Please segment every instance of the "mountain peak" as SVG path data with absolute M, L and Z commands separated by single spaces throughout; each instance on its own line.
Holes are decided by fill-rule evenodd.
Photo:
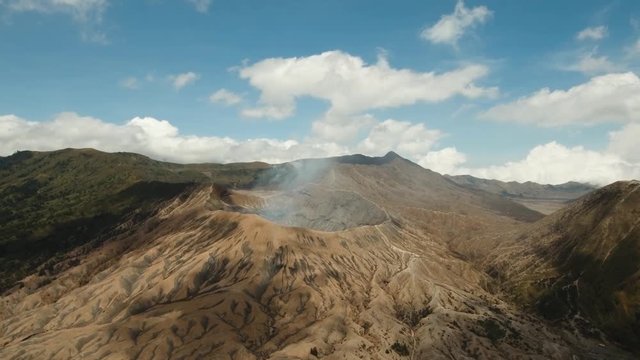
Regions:
M 391 160 L 396 159 L 404 159 L 404 158 L 400 156 L 400 155 L 393 151 L 389 151 L 383 158 Z
M 409 161 L 396 153 L 391 151 L 385 155 L 381 157 L 370 156 L 359 154 L 347 155 L 341 156 L 334 158 L 337 162 L 341 163 L 361 165 L 381 165 L 386 164 L 398 159 Z

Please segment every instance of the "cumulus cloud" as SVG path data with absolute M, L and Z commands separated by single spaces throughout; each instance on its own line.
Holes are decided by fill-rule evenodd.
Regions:
M 380 57 L 376 64 L 369 65 L 360 58 L 340 51 L 330 51 L 307 57 L 279 58 L 269 58 L 254 64 L 241 67 L 238 75 L 260 91 L 259 106 L 243 110 L 243 115 L 250 117 L 267 117 L 277 119 L 286 118 L 294 113 L 297 98 L 306 96 L 327 101 L 330 105 L 330 111 L 336 114 L 353 114 L 371 109 L 388 108 L 414 104 L 418 102 L 439 102 L 457 95 L 473 98 L 497 95 L 497 89 L 479 87 L 474 83 L 488 74 L 487 67 L 480 65 L 469 65 L 452 71 L 439 74 L 431 72 L 421 73 L 406 69 L 393 69 L 384 57 Z
M 517 181 L 522 182 L 531 181 L 546 184 L 558 184 L 570 181 L 576 181 L 598 185 L 605 185 L 620 180 L 640 179 L 640 152 L 638 152 L 638 139 L 640 139 L 640 123 L 630 123 L 617 130 L 609 133 L 609 142 L 606 148 L 598 151 L 588 149 L 583 146 L 568 147 L 554 141 L 534 147 L 523 159 L 507 162 L 505 164 L 479 168 L 466 167 L 464 155 L 448 148 L 428 154 L 428 157 L 434 158 L 440 153 L 444 154 L 441 164 L 447 164 L 447 159 L 452 159 L 450 168 L 441 165 L 439 172 L 454 174 L 469 174 L 483 178 L 490 178 L 505 181 Z M 419 163 L 423 166 L 438 169 L 427 161 Z
M 231 106 L 236 105 L 242 102 L 243 100 L 242 96 L 233 92 L 223 88 L 218 90 L 209 96 L 209 100 L 214 103 L 223 104 L 227 106 Z
M 390 66 L 383 51 L 375 64 L 367 64 L 362 58 L 339 51 L 331 51 L 307 57 L 277 58 L 266 59 L 253 64 L 245 64 L 237 69 L 240 77 L 246 80 L 261 93 L 257 106 L 242 109 L 241 116 L 255 118 L 284 119 L 295 114 L 297 98 L 308 97 L 326 101 L 329 106 L 327 111 L 312 123 L 311 138 L 321 141 L 328 141 L 343 144 L 353 140 L 378 122 L 366 111 L 377 109 L 388 108 L 410 105 L 420 102 L 440 102 L 455 96 L 463 96 L 468 98 L 493 97 L 499 93 L 497 89 L 477 86 L 475 82 L 487 75 L 488 69 L 481 65 L 470 65 L 444 73 L 418 72 L 407 69 L 397 69 Z
M 71 113 L 61 113 L 50 121 L 40 122 L 29 121 L 13 115 L 0 116 L 0 155 L 5 156 L 19 150 L 53 150 L 70 147 L 79 148 L 89 147 L 109 152 L 124 151 L 140 153 L 156 159 L 183 163 L 198 162 L 218 162 L 261 161 L 276 163 L 306 158 L 335 156 L 359 152 L 369 155 L 380 155 L 392 150 L 425 167 L 441 173 L 456 174 L 465 174 L 508 181 L 530 181 L 555 184 L 570 181 L 579 181 L 602 185 L 618 180 L 640 178 L 640 158 L 635 148 L 640 134 L 640 125 L 633 123 L 609 134 L 610 144 L 605 151 L 593 151 L 580 146 L 569 147 L 553 142 L 537 146 L 523 159 L 485 168 L 473 168 L 465 167 L 466 156 L 453 147 L 436 150 L 437 141 L 445 135 L 438 130 L 428 128 L 423 125 L 390 119 L 375 123 L 362 141 L 354 144 L 341 144 L 334 142 L 309 138 L 304 140 L 259 138 L 240 140 L 228 137 L 183 135 L 170 122 L 149 117 L 136 117 L 122 124 L 113 124 L 94 118 Z
M 618 130 L 609 133 L 609 141 L 608 152 L 619 155 L 624 159 L 631 162 L 640 163 L 640 123 L 631 123 Z
M 460 38 L 464 35 L 465 32 L 479 24 L 483 24 L 492 16 L 492 12 L 485 6 L 480 6 L 472 8 L 467 8 L 462 0 L 459 0 L 456 5 L 452 14 L 443 15 L 436 24 L 423 30 L 421 34 L 422 38 L 435 44 L 447 44 L 455 46 Z
M 0 155 L 8 155 L 18 150 L 53 150 L 70 147 L 79 148 L 89 147 L 108 152 L 125 151 L 140 153 L 156 159 L 179 162 L 228 162 L 261 160 L 271 162 L 280 162 L 292 160 L 299 157 L 322 157 L 349 153 L 348 149 L 332 143 L 302 143 L 295 140 L 282 140 L 262 138 L 239 140 L 227 137 L 182 135 L 170 122 L 149 117 L 137 117 L 123 124 L 113 124 L 91 117 L 83 116 L 73 113 L 63 113 L 58 115 L 52 121 L 40 122 L 28 121 L 13 115 L 0 116 Z
M 418 164 L 425 168 L 429 169 L 442 174 L 455 174 L 460 172 L 459 167 L 467 161 L 466 155 L 460 152 L 454 147 L 448 147 L 437 151 L 431 151 L 429 152 L 418 160 Z
M 212 0 L 187 0 L 187 2 L 194 6 L 194 7 L 198 12 L 203 13 L 207 13 L 209 9 L 212 2 Z
M 576 38 L 581 41 L 588 40 L 600 40 L 608 36 L 608 30 L 606 26 L 598 26 L 596 27 L 589 27 L 584 29 L 577 33 Z
M 358 136 L 363 131 L 371 127 L 376 123 L 376 119 L 371 114 L 345 115 L 339 114 L 329 111 L 320 118 L 312 123 L 312 137 L 325 141 L 329 141 L 339 143 L 345 143 L 349 142 Z
M 579 124 L 586 125 L 604 122 L 627 122 L 639 120 L 640 111 L 640 78 L 633 72 L 609 74 L 595 77 L 582 84 L 572 87 L 567 90 L 552 90 L 545 88 L 512 102 L 495 106 L 483 113 L 480 117 L 496 120 L 535 124 L 541 126 L 558 126 L 570 124 Z
M 156 159 L 178 162 L 215 162 L 264 161 L 274 163 L 289 161 L 301 158 L 326 157 L 355 153 L 361 153 L 369 155 L 380 155 L 393 150 L 416 162 L 428 155 L 443 134 L 437 130 L 428 129 L 422 124 L 416 124 L 390 119 L 379 123 L 369 116 L 364 121 L 377 124 L 369 130 L 366 138 L 358 143 L 344 144 L 329 140 L 309 137 L 303 140 L 258 138 L 241 140 L 227 137 L 182 135 L 177 128 L 168 121 L 147 117 L 136 117 L 123 124 L 113 124 L 91 117 L 79 115 L 75 113 L 61 113 L 51 120 L 42 122 L 28 121 L 13 115 L 0 116 L 0 155 L 8 155 L 18 150 L 53 150 L 70 147 L 77 148 L 89 147 L 108 152 L 125 151 L 140 153 Z
M 80 25 L 82 39 L 86 41 L 100 43 L 108 43 L 107 36 L 98 29 L 104 14 L 109 4 L 108 0 L 0 0 L 0 5 L 13 12 L 36 12 L 46 14 L 52 14 L 56 13 L 69 15 L 76 23 Z
M 413 159 L 419 159 L 427 155 L 434 145 L 443 135 L 442 131 L 428 129 L 421 123 L 413 123 L 391 119 L 388 119 L 375 125 L 370 131 L 367 137 L 361 141 L 357 148 L 360 152 L 365 153 L 386 152 L 392 150 Z
M 575 181 L 600 185 L 605 185 L 618 180 L 636 179 L 640 177 L 640 164 L 628 161 L 613 153 L 588 150 L 581 146 L 569 147 L 553 142 L 534 147 L 524 159 L 497 166 L 475 169 L 457 169 L 457 173 L 468 173 L 478 177 L 496 179 L 504 181 L 517 181 L 521 182 L 532 181 L 544 184 L 558 184 L 570 181 Z
M 193 72 L 188 72 L 175 75 L 169 75 L 169 79 L 176 90 L 179 90 L 193 83 L 200 78 L 200 75 Z

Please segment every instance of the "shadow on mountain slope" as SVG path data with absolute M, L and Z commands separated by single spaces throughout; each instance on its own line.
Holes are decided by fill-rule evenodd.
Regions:
M 575 322 L 587 335 L 600 336 L 596 328 L 600 328 L 616 340 L 636 352 L 640 351 L 640 282 L 640 182 L 616 182 L 579 200 L 572 206 L 525 229 L 517 235 L 515 241 L 505 243 L 495 251 L 488 263 L 491 273 L 503 279 L 505 291 L 512 294 L 519 303 L 536 309 L 539 313 L 552 320 L 567 320 Z

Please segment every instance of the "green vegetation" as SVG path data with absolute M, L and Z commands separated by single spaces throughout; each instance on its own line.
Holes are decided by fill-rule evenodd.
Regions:
M 183 165 L 159 162 L 137 154 L 125 153 L 109 154 L 90 149 L 75 150 L 67 149 L 53 152 L 20 152 L 8 157 L 0 158 L 0 292 L 12 287 L 18 281 L 46 262 L 49 266 L 41 271 L 53 271 L 53 263 L 62 259 L 64 253 L 81 245 L 99 242 L 109 234 L 125 219 L 140 220 L 152 213 L 158 204 L 179 194 L 195 183 L 215 183 L 232 187 L 247 187 L 259 181 L 268 183 L 269 177 L 264 175 L 270 165 L 259 163 L 221 165 L 215 164 Z
M 484 329 L 485 335 L 488 338 L 494 343 L 500 340 L 506 336 L 506 332 L 498 322 L 492 319 L 484 319 L 479 322 L 483 329 Z
M 408 356 L 411 354 L 407 345 L 403 343 L 399 343 L 398 340 L 391 345 L 391 349 L 401 356 Z
M 418 309 L 411 307 L 413 308 L 407 308 L 396 306 L 394 308 L 396 318 L 410 327 L 415 328 L 419 324 L 421 320 L 433 313 L 431 309 L 428 305 Z
M 314 357 L 318 357 L 318 351 L 316 347 L 314 347 L 310 349 L 310 355 L 313 355 Z

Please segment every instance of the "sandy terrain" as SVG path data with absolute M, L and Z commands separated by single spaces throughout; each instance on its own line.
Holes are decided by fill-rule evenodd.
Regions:
M 492 293 L 494 281 L 469 259 L 485 251 L 483 243 L 468 244 L 476 238 L 491 238 L 492 229 L 519 229 L 525 218 L 538 216 L 502 200 L 467 191 L 437 175 L 398 158 L 381 165 L 337 164 L 313 179 L 283 189 L 227 192 L 213 186 L 203 186 L 166 204 L 141 225 L 122 224 L 123 231 L 95 251 L 71 253 L 80 263 L 54 276 L 30 276 L 24 287 L 0 298 L 0 359 L 483 359 L 567 359 L 602 358 L 601 340 L 583 338 L 569 328 L 554 325 L 519 310 Z M 606 354 L 622 358 L 628 355 L 609 345 Z

